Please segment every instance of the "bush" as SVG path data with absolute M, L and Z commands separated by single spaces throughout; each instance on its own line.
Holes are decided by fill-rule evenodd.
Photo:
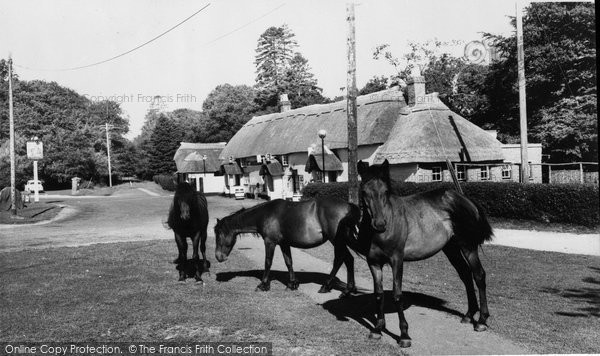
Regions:
M 563 223 L 568 223 L 593 227 L 600 225 L 599 187 L 595 185 L 569 184 L 532 184 L 489 182 L 465 182 L 460 185 L 468 197 L 477 202 L 484 208 L 488 215 L 495 217 Z M 348 200 L 348 182 L 341 183 L 311 183 L 303 189 L 303 199 L 308 199 L 316 197 L 337 197 Z M 394 182 L 393 190 L 398 194 L 403 196 L 439 188 L 453 188 L 452 183 L 426 183 Z
M 153 176 L 153 181 L 157 184 L 159 184 L 162 188 L 163 189 L 169 191 L 175 191 L 176 189 L 176 184 L 174 180 L 172 175 L 168 175 L 160 174 L 162 175 L 157 175 Z

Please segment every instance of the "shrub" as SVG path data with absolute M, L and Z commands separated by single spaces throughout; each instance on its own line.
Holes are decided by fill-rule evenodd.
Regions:
M 176 184 L 174 180 L 172 175 L 168 175 L 160 174 L 162 175 L 157 175 L 153 176 L 153 181 L 157 184 L 159 184 L 162 188 L 163 189 L 169 191 L 175 191 L 176 187 Z
M 596 226 L 600 225 L 599 187 L 595 185 L 569 184 L 530 184 L 495 182 L 466 182 L 460 184 L 467 196 L 481 205 L 490 216 L 502 218 L 509 218 L 549 222 L 568 223 L 589 226 Z M 342 183 L 311 183 L 303 189 L 303 199 L 308 199 L 316 197 L 338 197 L 344 199 L 348 199 L 348 182 Z M 393 189 L 396 193 L 403 196 L 439 188 L 453 188 L 452 183 L 428 183 L 394 182 Z

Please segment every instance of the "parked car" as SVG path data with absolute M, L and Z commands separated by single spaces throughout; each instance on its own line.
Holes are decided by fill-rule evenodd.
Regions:
M 37 180 L 28 180 L 24 187 L 24 191 L 27 192 L 35 192 L 36 187 L 37 185 L 38 192 L 44 192 L 44 189 L 41 181 Z
M 234 196 L 236 200 L 245 199 L 245 190 L 243 187 L 239 186 L 234 186 L 233 188 Z

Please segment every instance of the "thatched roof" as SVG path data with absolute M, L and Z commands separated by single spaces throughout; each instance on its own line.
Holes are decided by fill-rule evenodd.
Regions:
M 259 175 L 283 176 L 284 174 L 284 170 L 282 166 L 279 162 L 275 160 L 268 163 L 264 163 L 261 167 Z
M 323 155 L 320 153 L 316 154 L 309 154 L 307 162 L 305 166 L 305 171 L 309 173 L 315 170 L 319 171 L 323 171 Z M 343 171 L 343 166 L 341 161 L 334 154 L 326 152 L 325 157 L 325 171 Z
M 220 170 L 220 174 L 236 175 L 240 175 L 243 174 L 242 168 L 241 168 L 237 162 L 233 162 L 233 163 L 224 164 L 222 165 Z
M 388 139 L 376 152 L 374 160 L 375 164 L 381 163 L 386 159 L 392 164 L 416 162 L 442 162 L 447 158 L 454 162 L 503 161 L 501 143 L 482 129 L 453 112 L 437 98 L 437 92 L 426 96 L 422 102 L 412 107 L 410 111 L 402 112 Z
M 329 104 L 312 105 L 284 112 L 254 117 L 241 128 L 231 139 L 221 154 L 221 158 L 233 157 L 240 158 L 268 154 L 279 155 L 300 152 L 306 152 L 308 147 L 314 144 L 322 144 L 317 132 L 322 129 L 328 131 L 324 142 L 332 149 L 347 148 L 347 125 L 346 100 Z M 385 142 L 400 112 L 406 105 L 401 92 L 397 88 L 357 97 L 357 110 L 358 144 L 362 145 L 381 144 Z
M 226 144 L 224 142 L 220 143 L 193 143 L 181 142 L 179 149 L 175 152 L 174 158 L 177 168 L 178 173 L 204 173 L 204 167 L 206 167 L 206 172 L 213 173 L 220 170 L 221 162 L 219 157 Z M 206 154 L 206 158 L 205 166 L 202 157 Z

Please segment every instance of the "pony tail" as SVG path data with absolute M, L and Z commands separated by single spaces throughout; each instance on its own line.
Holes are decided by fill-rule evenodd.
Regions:
M 449 195 L 448 204 L 448 208 L 453 225 L 454 233 L 459 242 L 471 248 L 475 248 L 487 241 L 491 241 L 493 236 L 493 230 L 488 220 L 484 209 L 477 203 L 461 195 L 454 191 L 447 191 L 446 194 Z

